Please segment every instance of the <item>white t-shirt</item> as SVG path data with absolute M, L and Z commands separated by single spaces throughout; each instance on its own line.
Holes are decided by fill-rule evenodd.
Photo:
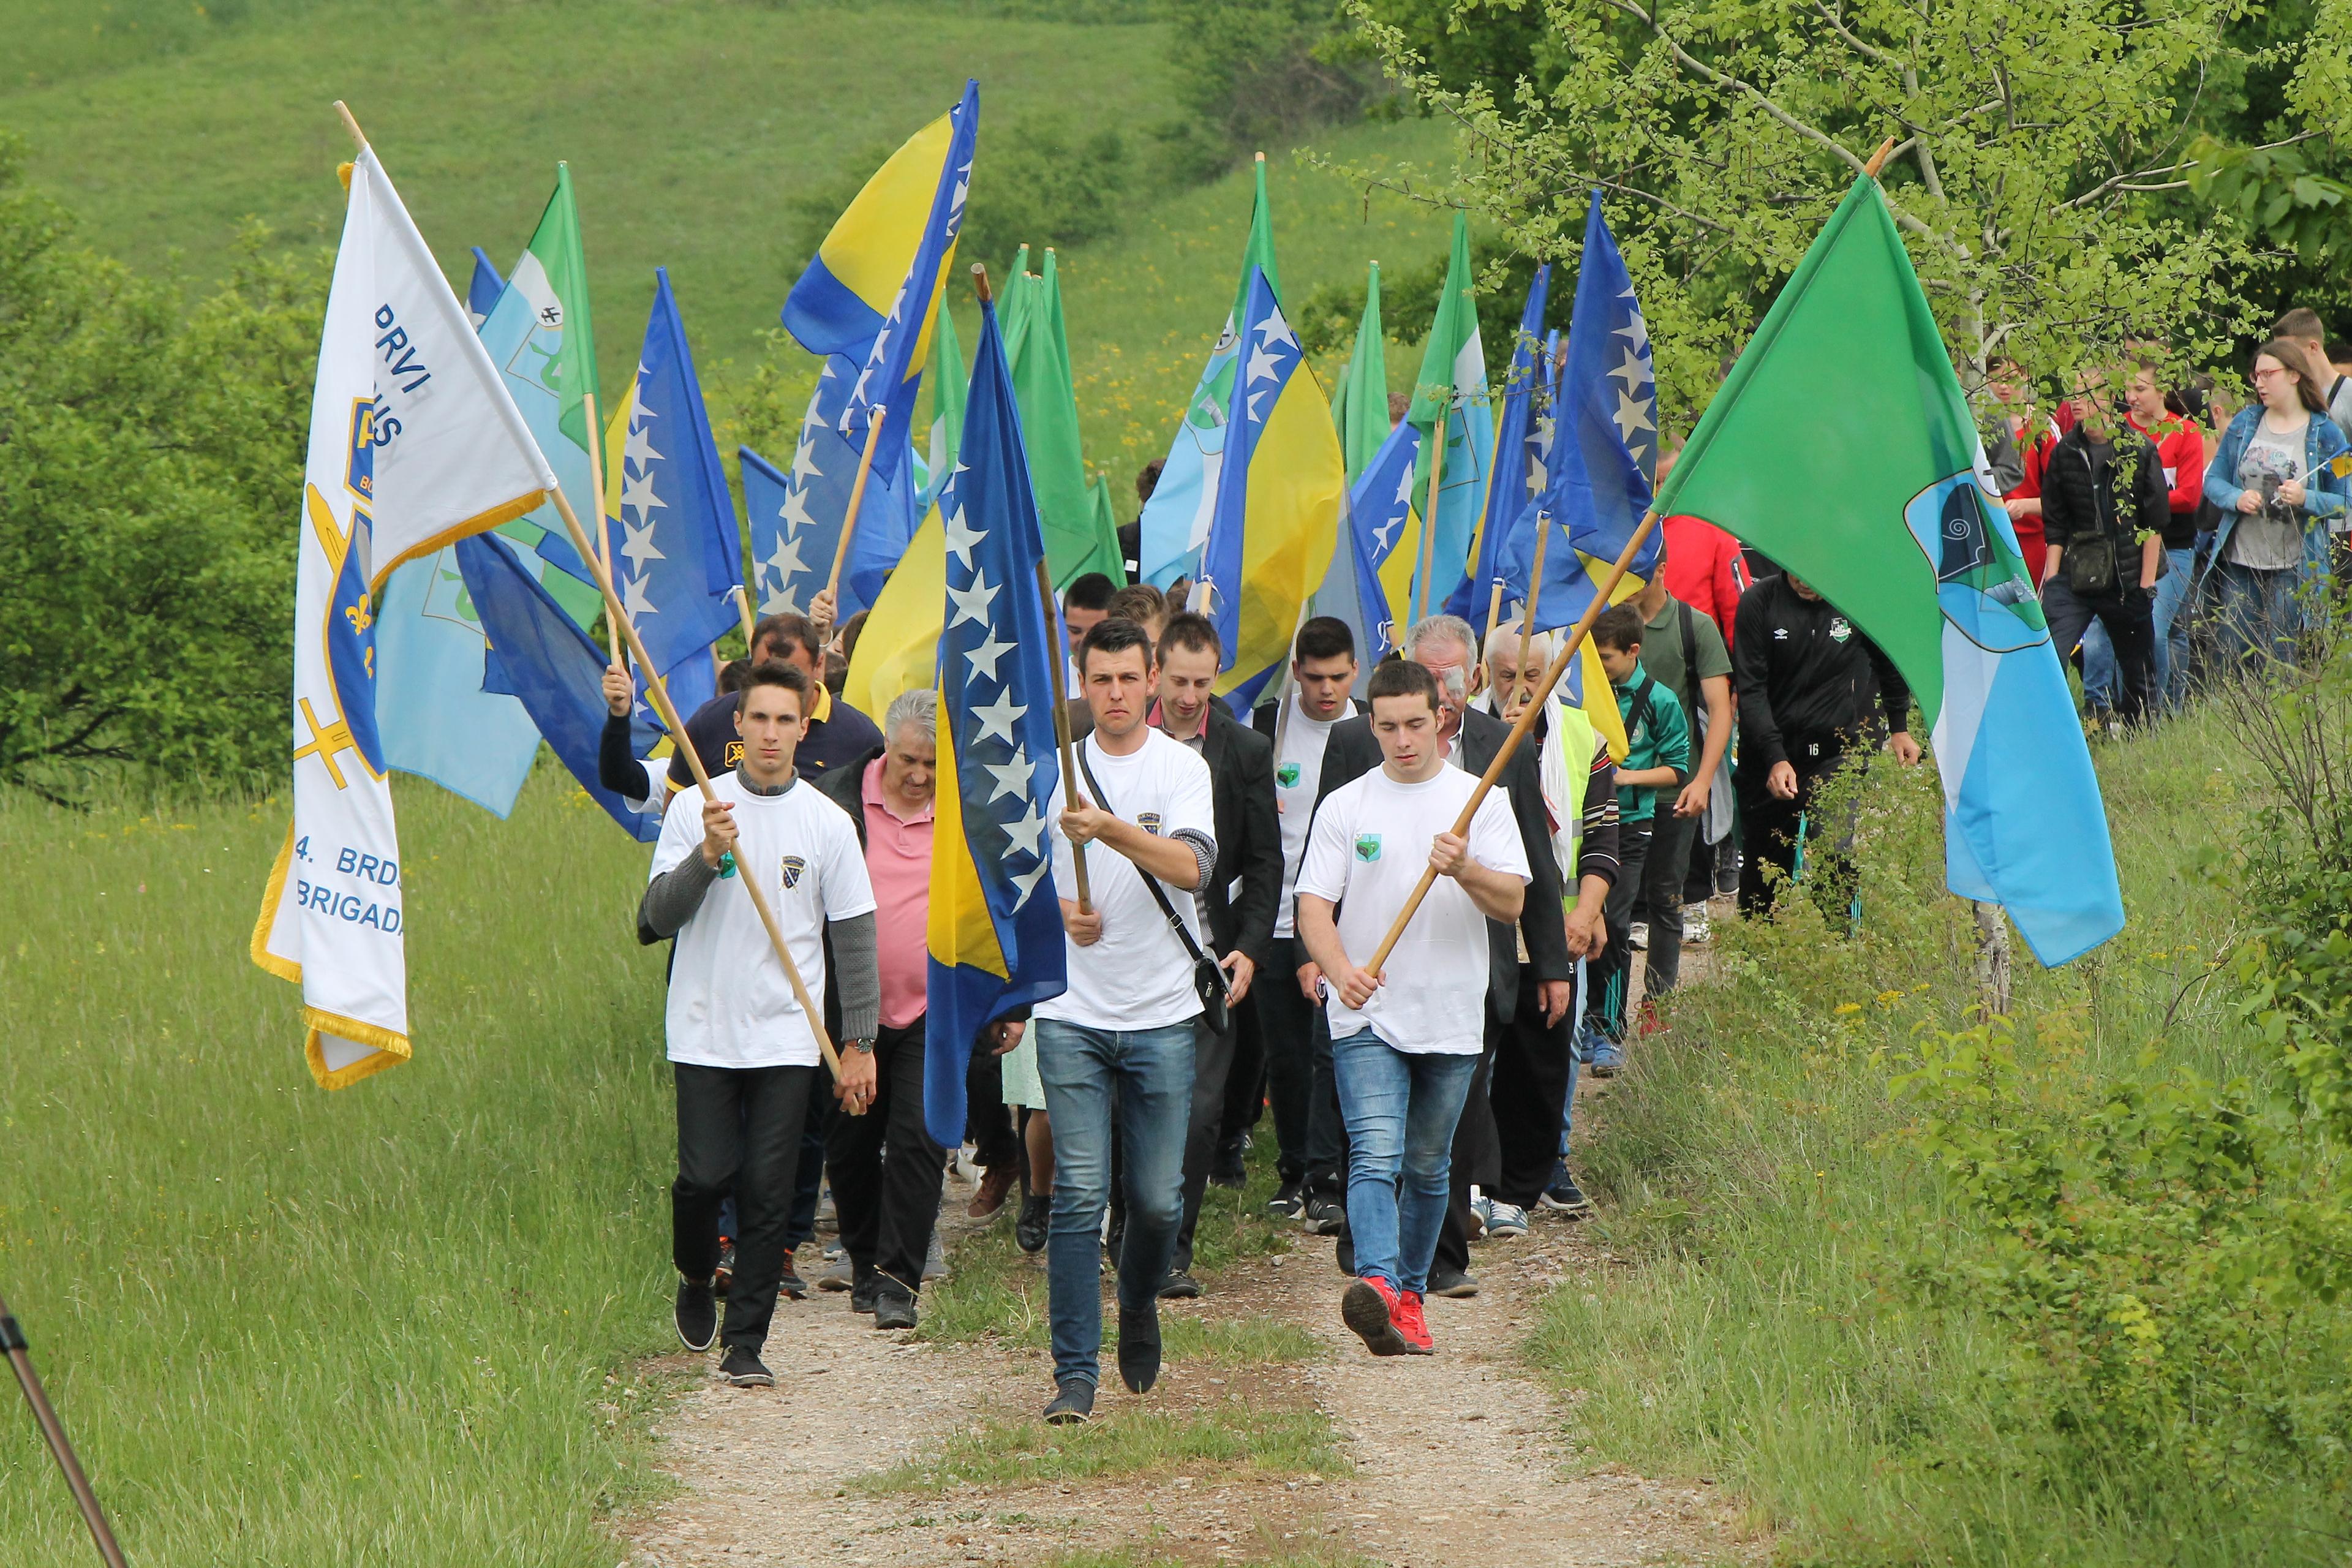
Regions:
M 1317 814 L 1297 889 L 1338 903 L 1337 927 L 1341 947 L 1359 964 L 1370 959 L 1426 868 L 1432 841 L 1450 828 L 1476 789 L 1477 779 L 1455 768 L 1442 768 L 1429 781 L 1406 784 L 1390 777 L 1383 767 L 1333 791 Z M 1476 1055 L 1482 1048 L 1489 966 L 1487 922 L 1457 879 L 1439 877 L 1383 966 L 1388 982 L 1374 992 L 1361 1013 L 1345 1007 L 1334 987 L 1326 986 L 1330 1035 L 1340 1039 L 1370 1026 L 1385 1042 L 1402 1052 Z M 1470 858 L 1483 867 L 1528 880 L 1531 874 L 1506 789 L 1497 786 L 1481 802 L 1467 836 Z
M 1339 720 L 1322 721 L 1308 717 L 1295 693 L 1281 721 L 1281 753 L 1276 759 L 1275 778 L 1284 868 L 1282 887 L 1274 931 L 1278 938 L 1294 935 L 1294 890 L 1320 784 L 1320 773 L 1330 730 Z M 1341 718 L 1351 716 L 1358 710 L 1352 700 L 1346 703 Z
M 1034 1016 L 1105 1029 L 1130 1031 L 1179 1024 L 1200 1015 L 1202 1005 L 1192 985 L 1192 960 L 1163 915 L 1134 863 L 1100 843 L 1087 847 L 1087 860 L 1092 905 L 1102 917 L 1102 937 L 1089 947 L 1066 938 L 1067 988 L 1062 995 L 1036 1005 Z M 1095 804 L 1163 837 L 1189 829 L 1214 845 L 1212 779 L 1203 758 L 1157 729 L 1146 729 L 1145 745 L 1128 756 L 1108 756 L 1091 733 L 1077 748 L 1107 796 Z M 1071 846 L 1053 816 L 1053 876 L 1059 897 L 1075 900 L 1077 892 Z M 1162 883 L 1171 905 L 1206 951 L 1192 893 Z M 1093 796 L 1083 769 L 1076 779 L 1081 795 Z
M 711 780 L 718 799 L 734 804 L 736 873 L 713 880 L 698 909 L 677 933 L 667 1006 L 667 1055 L 672 1062 L 734 1068 L 817 1064 L 817 1043 L 749 895 L 736 879 L 756 872 L 810 996 L 822 1005 L 826 977 L 822 941 L 824 922 L 873 912 L 877 906 L 853 822 L 842 809 L 805 779 L 798 779 L 779 796 L 755 795 L 731 772 Z M 701 851 L 703 796 L 698 788 L 677 792 L 667 805 L 650 874 L 656 878 Z

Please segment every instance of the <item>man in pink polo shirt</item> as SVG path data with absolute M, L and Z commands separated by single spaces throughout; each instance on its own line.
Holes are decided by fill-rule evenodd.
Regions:
M 876 929 L 879 994 L 875 1097 L 868 1115 L 832 1117 L 827 1134 L 827 1163 L 845 1248 L 852 1263 L 852 1309 L 874 1313 L 877 1329 L 911 1329 L 917 1324 L 916 1299 L 942 1191 L 944 1151 L 925 1131 L 923 1108 L 927 963 L 926 932 L 936 770 L 936 693 L 923 689 L 901 693 L 885 711 L 883 748 L 862 762 L 834 769 L 818 786 L 855 821 L 877 903 Z

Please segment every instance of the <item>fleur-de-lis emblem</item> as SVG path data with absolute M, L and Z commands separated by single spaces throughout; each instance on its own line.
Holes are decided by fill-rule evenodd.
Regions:
M 373 625 L 373 619 L 366 604 L 363 602 L 346 606 L 342 612 L 356 635 L 364 635 Z

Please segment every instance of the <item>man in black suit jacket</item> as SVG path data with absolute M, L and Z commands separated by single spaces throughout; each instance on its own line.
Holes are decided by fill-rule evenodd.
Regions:
M 1188 612 L 1172 617 L 1163 630 L 1154 661 L 1160 686 L 1150 722 L 1200 752 L 1211 771 L 1218 859 L 1210 882 L 1199 896 L 1213 948 L 1228 977 L 1229 995 L 1236 1006 L 1244 1004 L 1270 952 L 1283 869 L 1270 742 L 1236 719 L 1212 693 L 1223 658 L 1213 624 Z M 1190 1272 L 1193 1237 L 1210 1170 L 1219 1144 L 1236 1032 L 1230 1020 L 1223 1033 L 1197 1030 L 1193 1096 L 1184 1163 L 1184 1214 L 1164 1298 L 1190 1298 L 1201 1293 Z
M 1486 1094 L 1496 1047 L 1519 1009 L 1539 1009 L 1548 1026 L 1556 1030 L 1574 1000 L 1575 962 L 1567 943 L 1563 893 L 1535 744 L 1522 743 L 1496 782 L 1507 791 L 1532 874 L 1517 927 L 1490 920 L 1486 1043 L 1469 1103 Z M 1511 726 L 1467 705 L 1479 679 L 1474 631 L 1457 616 L 1427 616 L 1408 633 L 1404 655 L 1429 668 L 1438 680 L 1445 719 L 1457 726 L 1448 737 L 1452 761 L 1473 774 L 1482 774 L 1500 750 Z M 1467 1239 L 1476 1223 L 1469 1207 L 1468 1186 L 1496 1162 L 1491 1119 L 1465 1113 L 1456 1140 L 1453 1167 L 1454 1194 L 1430 1279 L 1431 1293 L 1475 1294 L 1475 1283 L 1467 1275 Z M 1381 765 L 1381 752 L 1366 717 L 1335 724 L 1327 744 L 1318 799 Z M 1315 978 L 1310 963 L 1299 970 L 1302 984 Z M 1318 1096 L 1337 1091 L 1318 1081 Z M 1460 1131 L 1478 1131 L 1465 1144 Z M 1518 959 L 1523 942 L 1528 962 Z

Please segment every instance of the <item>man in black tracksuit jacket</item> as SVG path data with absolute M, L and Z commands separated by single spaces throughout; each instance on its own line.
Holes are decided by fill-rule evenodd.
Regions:
M 1743 913 L 1769 910 L 1773 895 L 1763 868 L 1769 864 L 1795 876 L 1799 819 L 1812 811 L 1821 784 L 1856 746 L 1867 746 L 1886 732 L 1888 747 L 1907 765 L 1920 753 L 1907 731 L 1911 692 L 1890 659 L 1843 615 L 1800 579 L 1783 573 L 1764 578 L 1745 591 L 1739 601 L 1733 656 L 1739 726 L 1738 787 L 1745 840 L 1739 901 Z M 1823 908 L 1842 911 L 1852 897 L 1843 832 L 1824 833 L 1817 814 L 1807 818 L 1806 862 L 1829 890 Z
M 2126 724 L 2143 721 L 2152 696 L 2154 679 L 2153 588 L 2164 563 L 2164 534 L 2172 519 L 2160 452 L 2147 437 L 2114 418 L 2103 404 L 2101 384 L 2095 381 L 2073 401 L 2077 422 L 2057 443 L 2045 465 L 2042 480 L 2043 529 L 2049 546 L 2042 601 L 2053 647 L 2062 661 L 2072 658 L 2094 618 L 2106 627 L 2122 688 L 2116 714 Z M 2105 579 L 2101 587 L 2090 586 L 2090 574 Z

